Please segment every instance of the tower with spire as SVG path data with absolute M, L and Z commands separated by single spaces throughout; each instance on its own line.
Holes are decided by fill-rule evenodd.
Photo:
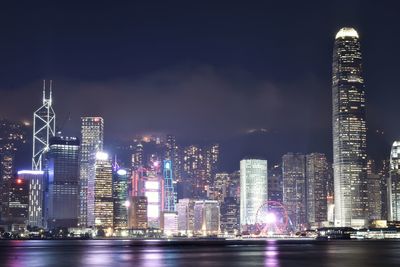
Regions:
M 34 112 L 33 117 L 33 147 L 32 166 L 32 170 L 42 170 L 43 154 L 49 150 L 49 146 L 50 138 L 55 137 L 55 125 L 56 115 L 52 107 L 52 80 L 49 81 L 48 88 L 46 86 L 46 79 L 43 82 L 43 95 L 42 106 Z M 49 91 L 47 96 L 47 89 Z

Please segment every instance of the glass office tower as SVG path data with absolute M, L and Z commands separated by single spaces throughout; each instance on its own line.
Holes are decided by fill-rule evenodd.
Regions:
M 267 165 L 267 161 L 259 159 L 244 159 L 240 161 L 240 217 L 241 231 L 250 231 L 255 230 L 256 216 L 257 210 L 264 204 L 268 201 L 268 190 Z
M 364 227 L 367 217 L 367 176 L 366 134 L 365 93 L 364 80 L 362 70 L 362 56 L 360 46 L 359 36 L 356 30 L 352 28 L 342 28 L 337 34 L 335 40 L 333 54 L 332 88 L 333 106 L 333 157 L 335 201 L 335 226 Z

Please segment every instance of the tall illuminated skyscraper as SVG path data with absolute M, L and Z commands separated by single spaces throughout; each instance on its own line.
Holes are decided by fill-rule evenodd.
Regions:
M 241 231 L 251 231 L 252 227 L 256 222 L 256 214 L 258 209 L 264 204 L 268 201 L 268 177 L 267 161 L 259 159 L 244 159 L 240 161 L 240 217 Z
M 388 206 L 389 204 L 388 213 L 388 220 L 393 221 L 400 221 L 400 141 L 395 141 L 392 146 L 391 150 L 390 159 L 390 170 L 388 182 Z
M 112 188 L 112 162 L 107 153 L 100 151 L 96 153 L 95 169 L 94 192 L 94 215 L 95 223 L 96 227 L 109 228 L 113 229 L 113 218 L 114 210 Z
M 100 117 L 82 117 L 81 120 L 82 123 L 81 128 L 81 135 L 80 168 L 80 178 L 79 223 L 79 227 L 93 226 L 95 222 L 94 213 L 94 183 L 96 172 L 95 173 L 96 153 L 103 149 L 103 142 L 104 120 Z
M 352 28 L 342 28 L 336 35 L 334 46 L 333 55 L 332 87 L 333 107 L 333 156 L 335 200 L 335 226 L 343 226 L 360 227 L 364 226 L 367 218 L 367 179 L 366 130 L 365 97 L 364 80 L 362 70 L 362 58 L 358 32 Z

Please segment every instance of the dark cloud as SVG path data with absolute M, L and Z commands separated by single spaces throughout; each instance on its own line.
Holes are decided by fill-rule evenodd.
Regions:
M 263 128 L 272 130 L 289 129 L 313 129 L 325 126 L 317 117 L 312 116 L 311 107 L 304 105 L 307 99 L 313 98 L 312 93 L 316 81 L 303 81 L 296 83 L 276 83 L 260 80 L 239 69 L 221 70 L 208 65 L 179 67 L 156 72 L 134 80 L 118 80 L 102 82 L 54 81 L 54 107 L 58 116 L 58 121 L 60 125 L 69 113 L 72 118 L 65 127 L 76 131 L 80 116 L 98 115 L 105 117 L 106 132 L 113 137 L 129 138 L 137 134 L 148 132 L 169 132 L 181 135 L 189 135 L 194 138 L 219 138 L 246 132 L 247 130 Z M 5 116 L 17 119 L 29 118 L 34 108 L 40 105 L 41 97 L 41 84 L 38 82 L 7 92 L 7 97 L 0 100 Z M 25 98 L 22 102 L 30 104 L 14 108 L 15 103 L 21 102 L 21 95 Z M 304 124 L 309 119 L 310 123 Z

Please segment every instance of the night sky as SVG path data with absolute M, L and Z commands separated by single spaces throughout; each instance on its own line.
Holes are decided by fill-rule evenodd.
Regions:
M 289 151 L 309 152 L 320 151 L 331 157 L 331 72 L 332 50 L 335 33 L 342 27 L 349 26 L 358 29 L 362 47 L 367 97 L 367 125 L 369 129 L 368 142 L 370 156 L 381 157 L 388 153 L 391 142 L 400 135 L 399 110 L 400 36 L 398 13 L 400 4 L 396 1 L 213 1 L 55 1 L 47 3 L 34 1 L 2 3 L 0 11 L 0 117 L 12 119 L 31 119 L 33 110 L 41 104 L 42 79 L 54 79 L 54 105 L 60 127 L 66 121 L 63 132 L 67 134 L 79 135 L 80 116 L 100 115 L 105 118 L 105 140 L 128 139 L 142 133 L 173 133 L 186 142 L 220 141 L 229 155 L 224 161 L 233 162 L 249 154 L 258 154 L 277 162 L 282 153 Z

